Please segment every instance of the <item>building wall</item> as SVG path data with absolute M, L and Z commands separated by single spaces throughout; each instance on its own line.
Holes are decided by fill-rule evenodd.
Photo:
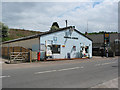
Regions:
M 67 54 L 70 53 L 71 58 L 80 58 L 81 56 L 80 57 L 80 52 L 81 46 L 86 45 L 84 46 L 89 46 L 89 54 L 91 58 L 92 56 L 92 41 L 82 35 L 81 35 L 75 31 L 74 30 L 71 34 L 71 36 L 69 34 L 71 33 L 69 32 L 70 30 L 63 30 L 65 31 L 61 31 L 45 35 L 44 35 L 40 37 L 41 51 L 44 47 L 45 43 L 46 40 L 48 45 L 49 44 L 52 43 L 48 40 L 52 40 L 53 42 L 53 44 L 60 45 L 61 45 L 61 49 L 60 52 L 61 50 L 60 54 L 53 54 L 53 58 L 67 58 Z M 23 40 L 9 43 L 1 45 L 4 47 L 11 47 L 18 46 L 26 48 L 31 48 L 33 52 L 34 51 L 38 52 L 39 50 L 39 38 L 32 38 L 34 39 Z M 69 38 L 70 37 L 74 37 L 79 38 L 77 39 L 72 39 L 64 38 L 64 37 L 66 34 L 67 32 Z M 73 50 L 73 46 L 76 46 L 76 50 Z M 55 42 L 54 38 L 58 38 L 57 39 Z M 65 47 L 62 47 L 62 45 L 65 45 Z
M 2 44 L 2 47 L 11 47 L 18 46 L 26 48 L 33 48 L 31 47 L 35 44 L 39 44 L 39 38 L 32 38 L 34 39 L 23 40 L 9 43 L 5 44 Z
M 78 40 L 76 39 L 68 39 L 64 38 L 66 32 L 69 32 L 69 30 L 66 30 L 62 31 L 50 34 L 45 35 L 40 37 L 40 43 L 45 45 L 45 41 L 47 41 L 47 44 L 51 43 L 51 42 L 47 40 L 52 40 L 53 42 L 53 44 L 62 45 L 65 45 L 65 47 L 63 47 L 61 46 L 61 53 L 59 54 L 53 54 L 53 58 L 67 58 L 67 53 L 70 53 L 71 58 L 80 58 L 80 47 L 84 45 L 83 44 L 87 46 L 91 45 L 90 46 L 89 51 L 90 57 L 92 57 L 92 41 L 76 32 L 77 31 L 73 31 L 71 36 L 69 34 L 69 37 L 76 37 L 78 38 Z M 72 50 L 73 46 L 76 46 L 76 51 L 74 51 Z M 55 36 L 57 39 L 57 41 L 54 41 Z
M 92 35 L 86 35 L 93 40 L 93 55 L 96 56 L 100 56 L 101 54 L 100 48 L 102 47 L 103 49 L 104 43 L 104 34 L 99 34 L 95 35 L 96 34 Z M 119 51 L 117 47 L 119 46 L 116 44 L 115 45 L 115 40 L 118 39 L 119 40 L 120 33 L 111 33 L 110 36 L 110 43 L 109 47 L 112 49 L 108 51 L 112 52 L 111 51 L 114 53 L 116 54 L 114 55 L 119 55 L 120 55 L 120 54 L 119 54 L 120 50 Z

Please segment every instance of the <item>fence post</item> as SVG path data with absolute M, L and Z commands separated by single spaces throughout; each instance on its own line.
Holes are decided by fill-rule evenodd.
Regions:
M 14 51 L 14 46 L 13 48 L 13 53 Z
M 9 45 L 7 49 L 7 55 L 9 61 Z
M 2 47 L 2 57 L 5 57 L 5 49 L 6 48 Z
M 30 51 L 30 64 L 32 61 L 32 51 L 30 49 L 29 53 Z
M 22 52 L 22 47 L 20 47 L 20 52 Z
M 10 53 L 10 64 L 11 62 L 11 51 Z

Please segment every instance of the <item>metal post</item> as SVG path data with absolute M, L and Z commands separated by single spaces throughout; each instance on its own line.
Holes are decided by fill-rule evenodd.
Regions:
M 41 49 L 40 39 L 40 35 L 39 37 L 39 45 L 38 49 L 39 49 L 37 53 L 37 57 L 39 53 L 40 53 Z M 38 61 L 38 60 L 37 59 L 37 61 Z
M 51 40 L 51 52 L 53 49 L 52 50 L 53 47 L 53 40 Z M 52 60 L 53 58 L 53 52 L 52 54 Z
M 45 42 L 45 60 L 46 60 L 47 48 L 47 39 Z
M 81 49 L 81 42 L 80 45 L 80 58 L 82 58 Z
M 90 49 L 89 51 L 90 47 L 90 43 L 89 45 L 88 50 L 88 58 L 90 58 Z
M 105 31 L 104 33 L 104 57 L 105 55 Z

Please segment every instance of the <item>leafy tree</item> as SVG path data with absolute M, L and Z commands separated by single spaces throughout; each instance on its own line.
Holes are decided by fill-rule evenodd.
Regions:
M 3 23 L 0 22 L 0 32 L 1 32 L 0 36 L 2 39 L 2 41 L 6 41 L 7 36 L 8 38 L 8 33 L 9 29 L 8 26 Z
M 51 27 L 50 31 L 54 31 L 60 28 L 59 27 L 59 26 L 57 22 L 54 22 Z

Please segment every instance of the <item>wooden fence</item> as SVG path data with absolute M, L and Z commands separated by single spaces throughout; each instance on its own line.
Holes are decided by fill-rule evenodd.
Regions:
M 13 52 L 29 52 L 30 50 L 23 47 L 15 46 L 17 47 L 2 47 L 2 57 L 5 58 L 10 59 L 10 53 Z

